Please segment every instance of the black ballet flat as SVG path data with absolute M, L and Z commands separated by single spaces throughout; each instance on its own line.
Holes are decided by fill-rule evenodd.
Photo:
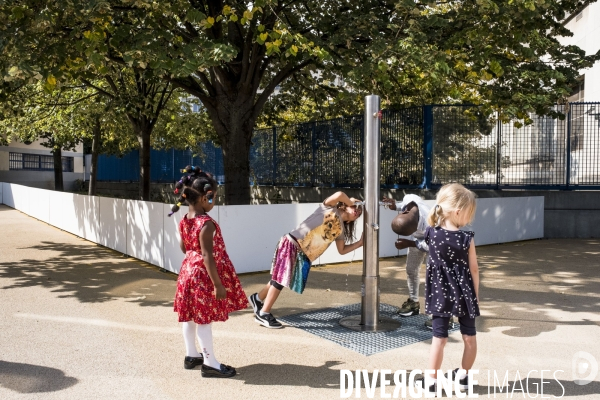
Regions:
M 202 365 L 201 370 L 202 377 L 217 378 L 229 378 L 234 376 L 238 373 L 233 367 L 225 365 L 226 364 L 221 364 L 220 369 L 213 368 L 206 365 Z
M 197 366 L 203 365 L 204 360 L 202 355 L 198 356 L 200 357 L 190 357 L 186 356 L 184 360 L 184 368 L 187 369 L 193 369 Z

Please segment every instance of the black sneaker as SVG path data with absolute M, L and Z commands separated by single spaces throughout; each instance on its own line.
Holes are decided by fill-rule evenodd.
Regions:
M 432 319 L 430 315 L 429 318 L 425 321 L 424 325 L 427 329 L 432 330 Z M 452 325 L 456 324 L 455 323 L 454 317 L 451 317 L 449 323 Z M 449 326 L 449 328 L 453 328 L 453 326 Z
M 203 365 L 203 356 L 201 355 L 198 357 L 192 357 L 186 356 L 184 359 L 184 368 L 187 369 L 192 369 L 196 367 L 196 366 Z
M 225 365 L 226 364 L 221 364 L 220 368 L 218 369 L 204 365 L 202 365 L 201 372 L 202 377 L 213 378 L 229 378 L 234 376 L 238 373 L 233 367 Z
M 425 387 L 425 377 L 421 377 L 421 378 L 414 380 L 414 384 L 416 388 L 420 388 L 422 389 L 422 393 L 426 395 L 428 394 L 432 395 L 431 394 L 435 395 L 437 391 L 436 383 L 431 384 L 427 387 Z
M 250 295 L 248 299 L 252 306 L 255 314 L 258 315 L 263 306 L 263 302 L 260 301 L 257 293 L 253 293 L 255 294 Z
M 398 314 L 403 317 L 406 317 L 414 315 L 418 315 L 420 311 L 420 303 L 416 302 L 409 298 L 408 300 L 403 303 L 401 307 L 398 311 Z
M 468 375 L 463 378 L 459 380 L 458 385 L 461 390 L 467 390 L 469 387 L 469 380 Z M 456 369 L 452 371 L 451 376 L 447 372 L 446 377 L 447 379 L 452 381 L 453 383 L 460 368 L 456 368 Z
M 259 313 L 255 315 L 255 321 L 264 326 L 271 329 L 279 329 L 283 327 L 283 325 L 278 321 L 276 319 L 271 313 L 263 314 L 265 315 L 260 315 L 260 313 Z

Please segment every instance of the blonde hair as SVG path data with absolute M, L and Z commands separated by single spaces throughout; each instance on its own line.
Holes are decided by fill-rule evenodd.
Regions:
M 450 217 L 451 213 L 457 210 L 464 212 L 467 218 L 466 220 L 468 225 L 473 220 L 476 209 L 476 195 L 459 183 L 445 184 L 437 194 L 435 207 L 430 210 L 427 221 L 430 226 L 439 226 Z

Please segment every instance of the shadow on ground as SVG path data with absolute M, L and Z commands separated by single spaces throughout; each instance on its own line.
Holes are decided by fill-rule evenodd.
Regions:
M 152 267 L 137 260 L 123 257 L 120 253 L 98 246 L 92 246 L 88 244 L 71 244 L 42 241 L 39 245 L 17 250 L 36 251 L 39 259 L 27 258 L 17 262 L 0 262 L 0 278 L 12 279 L 13 283 L 3 286 L 2 290 L 35 286 L 44 287 L 55 293 L 60 293 L 60 297 L 69 298 L 74 297 L 83 303 L 99 303 L 125 297 L 142 306 L 172 306 L 176 276 L 175 274 L 159 272 L 158 268 Z M 49 252 L 45 258 L 40 252 Z
M 275 364 L 254 364 L 239 368 L 237 368 L 238 376 L 234 379 L 243 380 L 247 385 L 284 386 L 297 386 L 315 388 L 334 388 L 339 390 L 340 375 L 340 371 L 330 368 L 341 364 L 341 362 L 333 361 L 327 361 L 324 365 L 315 367 L 305 365 L 283 364 L 279 365 Z
M 600 325 L 600 277 L 597 264 L 600 240 L 540 240 L 479 247 L 477 250 L 481 276 L 480 298 L 484 315 L 477 320 L 478 332 L 487 332 L 495 328 L 503 328 L 502 334 L 515 337 L 534 337 L 546 332 L 554 331 L 559 326 L 569 326 Z M 348 304 L 360 302 L 359 292 L 361 284 L 362 262 L 356 262 L 349 266 L 343 265 L 332 267 L 314 267 L 309 276 L 305 293 L 301 296 L 290 294 L 287 301 L 279 301 L 272 310 L 275 315 L 288 315 L 307 311 L 306 304 L 312 305 L 308 309 L 331 307 L 333 302 Z M 405 257 L 381 260 L 380 267 L 381 302 L 398 306 L 408 297 L 406 288 Z M 245 286 L 252 284 L 265 284 L 268 275 L 250 275 L 241 280 Z M 425 267 L 421 271 L 421 279 L 425 279 Z M 421 296 L 425 295 L 421 284 Z M 422 313 L 425 305 L 421 304 Z
M 65 376 L 64 372 L 58 369 L 29 364 L 0 361 L 0 385 L 5 388 L 20 393 L 28 394 L 31 393 L 54 392 L 66 389 L 78 383 L 77 379 L 73 377 Z
M 565 240 L 532 241 L 480 247 L 478 252 L 481 274 L 480 304 L 484 315 L 478 319 L 478 331 L 487 332 L 495 328 L 503 328 L 503 335 L 519 337 L 532 337 L 554 330 L 560 325 L 599 325 L 600 301 L 600 281 L 597 264 L 599 240 Z M 68 298 L 76 297 L 80 302 L 99 303 L 121 298 L 143 306 L 172 307 L 176 284 L 176 275 L 162 272 L 140 261 L 124 257 L 119 253 L 99 246 L 71 244 L 43 241 L 39 245 L 17 250 L 35 251 L 38 259 L 29 258 L 16 262 L 0 262 L 0 278 L 9 278 L 13 281 L 1 289 L 7 290 L 24 287 L 41 286 Z M 301 296 L 285 290 L 273 310 L 275 316 L 281 316 L 328 307 L 360 302 L 359 292 L 361 283 L 362 262 L 355 262 L 348 265 L 312 268 L 305 293 Z M 382 302 L 398 306 L 407 297 L 405 263 L 404 257 L 383 260 L 380 264 Z M 268 273 L 240 276 L 242 283 L 248 295 L 269 280 Z M 249 309 L 233 316 L 250 313 Z M 425 274 L 422 267 L 422 280 Z

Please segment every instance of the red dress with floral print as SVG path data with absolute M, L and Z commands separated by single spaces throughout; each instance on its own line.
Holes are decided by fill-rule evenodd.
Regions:
M 186 215 L 181 221 L 178 228 L 186 250 L 186 255 L 179 274 L 177 284 L 177 289 L 174 302 L 174 311 L 178 313 L 179 322 L 193 321 L 198 324 L 206 324 L 216 321 L 227 321 L 229 313 L 245 308 L 249 305 L 246 296 L 242 288 L 232 263 L 227 253 L 219 225 L 210 216 L 206 215 L 199 215 L 192 219 L 188 219 Z M 213 254 L 218 274 L 227 293 L 226 299 L 217 300 L 214 295 L 214 286 L 204 264 L 199 241 L 199 235 L 202 228 L 207 221 L 212 221 L 216 228 L 213 240 Z

